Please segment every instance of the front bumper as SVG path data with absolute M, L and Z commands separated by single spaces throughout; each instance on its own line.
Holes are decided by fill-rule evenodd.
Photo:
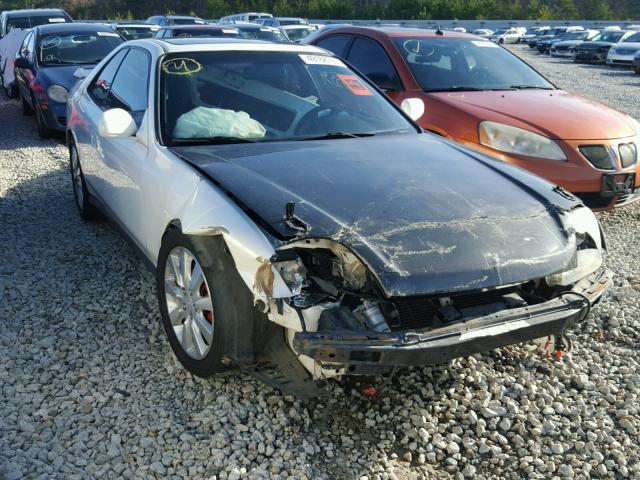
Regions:
M 41 109 L 47 128 L 61 132 L 66 132 L 66 104 L 50 102 L 47 104 L 41 104 Z M 46 108 L 43 106 L 46 105 Z
M 606 60 L 606 65 L 614 67 L 622 67 L 629 68 L 632 66 L 634 57 L 632 54 L 631 56 L 615 55 L 609 54 Z
M 567 161 L 559 161 L 520 156 L 501 152 L 479 144 L 463 140 L 456 139 L 466 146 L 487 155 L 495 157 L 529 171 L 554 183 L 575 194 L 590 208 L 597 210 L 607 210 L 628 204 L 640 199 L 640 162 L 623 169 L 618 157 L 619 145 L 634 141 L 640 147 L 636 136 L 620 138 L 613 140 L 557 141 L 567 157 Z M 592 146 L 604 146 L 608 150 L 612 164 L 611 169 L 604 170 L 596 168 L 580 153 L 579 147 Z M 628 191 L 612 192 L 605 188 L 604 180 L 612 175 L 629 176 L 635 175 L 633 184 Z
M 607 54 L 607 52 L 601 52 L 596 50 L 590 51 L 582 51 L 578 50 L 574 56 L 574 61 L 578 62 L 589 63 L 605 63 Z
M 574 54 L 575 53 L 571 50 L 560 50 L 553 48 L 550 50 L 550 54 L 555 57 L 569 58 L 573 58 Z
M 293 340 L 293 347 L 299 353 L 313 359 L 326 368 L 344 368 L 351 374 L 364 374 L 385 373 L 394 367 L 405 366 L 418 366 L 441 363 L 453 359 L 547 336 L 560 334 L 586 317 L 592 305 L 596 303 L 611 284 L 613 275 L 612 271 L 602 270 L 583 279 L 569 292 L 562 296 L 542 304 L 501 311 L 491 315 L 466 319 L 462 322 L 434 330 L 385 333 L 344 331 L 300 332 L 296 333 Z

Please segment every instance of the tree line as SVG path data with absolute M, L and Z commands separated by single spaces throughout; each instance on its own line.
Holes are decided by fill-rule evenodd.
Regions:
M 195 14 L 205 18 L 215 18 L 234 13 L 249 11 L 269 12 L 279 16 L 298 16 L 317 19 L 334 19 L 427 20 L 450 19 L 466 20 L 475 19 L 512 19 L 549 20 L 553 19 L 618 20 L 632 20 L 640 16 L 640 0 L 138 0 L 134 1 L 128 0 L 0 0 L 0 10 L 30 7 L 62 7 L 77 19 L 118 19 L 129 18 L 144 19 L 151 15 L 165 13 Z

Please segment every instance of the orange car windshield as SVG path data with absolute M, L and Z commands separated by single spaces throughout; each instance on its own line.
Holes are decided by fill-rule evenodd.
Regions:
M 554 89 L 553 85 L 525 63 L 503 48 L 488 40 L 468 38 L 445 38 L 441 37 L 431 38 L 399 38 L 395 40 L 396 45 L 420 86 L 427 92 L 448 91 L 472 91 L 530 89 Z

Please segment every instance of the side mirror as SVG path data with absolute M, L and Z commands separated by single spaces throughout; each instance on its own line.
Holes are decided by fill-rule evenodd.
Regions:
M 24 69 L 28 69 L 32 68 L 32 64 L 31 63 L 27 58 L 19 56 L 20 57 L 16 57 L 14 64 L 16 68 Z
M 129 138 L 136 134 L 138 128 L 133 118 L 130 113 L 122 109 L 116 108 L 104 111 L 99 122 L 99 132 L 102 137 L 109 138 Z
M 406 98 L 401 103 L 401 108 L 412 120 L 416 121 L 422 117 L 424 113 L 425 109 L 425 105 L 422 99 L 416 98 Z
M 74 71 L 73 75 L 75 79 L 81 80 L 87 77 L 91 71 L 91 69 L 82 68 L 78 68 L 78 69 Z

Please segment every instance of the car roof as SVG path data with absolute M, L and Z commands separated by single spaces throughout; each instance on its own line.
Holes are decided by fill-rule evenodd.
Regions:
M 261 51 L 284 52 L 292 52 L 314 54 L 333 55 L 328 52 L 320 48 L 313 46 L 301 44 L 293 44 L 277 43 L 248 39 L 237 39 L 225 37 L 218 38 L 179 38 L 163 39 L 155 38 L 133 41 L 128 44 L 136 44 L 142 46 L 150 46 L 154 45 L 159 46 L 167 53 L 201 52 L 212 51 Z
M 50 9 L 25 9 L 11 10 L 3 11 L 2 13 L 12 16 L 13 15 L 23 15 L 44 16 L 54 14 L 67 14 L 63 9 L 54 8 Z
M 240 30 L 261 30 L 278 31 L 278 29 L 273 27 L 261 25 L 262 24 L 248 23 L 236 23 L 234 24 L 229 24 L 230 26 L 225 28 L 234 28 Z
M 113 28 L 102 24 L 90 23 L 79 23 L 73 22 L 71 23 L 64 23 L 50 24 L 33 27 L 41 34 L 71 32 L 114 32 Z
M 163 30 L 211 30 L 232 29 L 236 29 L 235 25 L 206 24 L 189 24 L 187 25 L 174 25 L 162 27 Z
M 302 29 L 307 29 L 311 26 L 307 24 L 298 24 L 294 25 L 286 25 L 279 27 L 287 30 Z
M 138 22 L 136 23 L 130 22 L 128 23 L 117 23 L 112 26 L 115 28 L 124 28 L 131 27 L 140 28 L 157 29 L 162 28 L 157 25 L 143 22 Z
M 370 31 L 379 32 L 391 38 L 399 38 L 409 36 L 429 38 L 429 37 L 448 38 L 464 38 L 477 39 L 478 37 L 469 33 L 455 32 L 446 30 L 442 30 L 442 35 L 436 34 L 437 30 L 406 27 L 372 27 L 350 26 L 346 26 L 328 30 L 332 33 L 348 32 L 365 32 Z

